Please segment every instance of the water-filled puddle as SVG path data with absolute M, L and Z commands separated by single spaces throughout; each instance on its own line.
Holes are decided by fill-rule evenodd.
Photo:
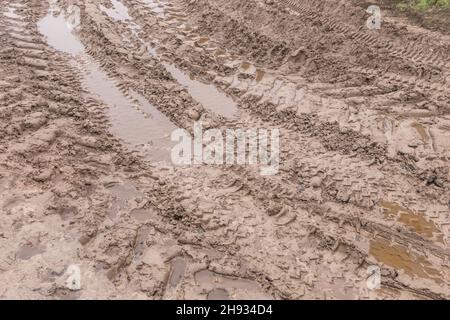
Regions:
M 153 161 L 170 161 L 170 151 L 173 144 L 170 139 L 170 133 L 177 128 L 160 112 L 142 96 L 134 92 L 128 92 L 128 98 L 95 62 L 90 61 L 85 67 L 81 68 L 77 65 L 81 72 L 84 86 L 91 92 L 95 94 L 109 107 L 108 111 L 111 119 L 112 131 L 121 139 L 133 147 L 139 146 L 147 158 Z M 40 31 L 46 38 L 49 44 L 57 50 L 79 57 L 84 54 L 84 47 L 68 23 L 63 12 L 57 13 L 53 10 L 37 24 Z
M 413 212 L 412 210 L 403 207 L 395 203 L 386 201 L 381 201 L 380 205 L 383 209 L 386 217 L 392 219 L 392 218 L 397 219 L 397 221 L 409 227 L 416 232 L 416 233 L 431 239 L 436 235 L 438 241 L 443 242 L 443 235 L 437 227 L 434 222 L 427 220 L 422 214 Z
M 429 261 L 425 257 L 416 255 L 408 252 L 407 248 L 399 245 L 390 245 L 385 239 L 377 239 L 371 242 L 370 247 L 369 254 L 376 258 L 378 261 L 396 269 L 401 269 L 405 271 L 405 273 L 411 276 L 416 276 L 422 278 L 426 278 L 431 279 L 438 283 L 442 283 L 443 282 L 441 273 L 433 267 Z
M 128 12 L 128 8 L 119 1 L 117 0 L 111 0 L 111 2 L 113 6 L 112 8 L 107 8 L 100 4 L 99 6 L 101 10 L 107 14 L 108 16 L 117 21 L 123 21 L 132 20 Z
M 231 118 L 235 117 L 238 111 L 237 105 L 232 98 L 221 92 L 214 86 L 192 79 L 182 71 L 173 65 L 171 64 L 163 63 L 166 69 L 181 85 L 185 86 L 192 97 L 206 108 L 214 112 L 227 118 Z
M 62 52 L 68 53 L 74 55 L 84 52 L 84 47 L 80 41 L 74 36 L 73 32 L 67 23 L 64 13 L 50 12 L 48 15 L 38 22 L 38 28 L 41 33 L 45 36 L 47 41 L 49 45 Z
M 101 100 L 109 106 L 108 110 L 112 121 L 112 129 L 115 134 L 130 145 L 141 147 L 144 151 L 147 158 L 156 161 L 170 160 L 170 151 L 173 144 L 170 138 L 171 132 L 177 128 L 172 123 L 143 97 L 135 92 L 130 92 L 130 96 L 134 101 L 130 101 L 97 65 L 93 64 L 88 66 L 89 72 L 84 75 L 84 83 L 88 89 L 98 95 Z
M 113 198 L 112 204 L 108 211 L 108 216 L 111 218 L 115 218 L 119 213 L 123 213 L 124 210 L 128 210 L 130 205 L 130 201 L 138 197 L 142 197 L 142 193 L 137 190 L 132 183 L 128 182 L 122 183 L 124 184 L 118 183 L 113 183 L 107 187 Z
M 256 81 L 258 82 L 262 81 L 265 75 L 265 72 L 259 69 L 256 72 Z

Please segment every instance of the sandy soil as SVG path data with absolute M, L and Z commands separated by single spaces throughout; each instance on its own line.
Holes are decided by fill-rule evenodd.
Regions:
M 387 10 L 381 30 L 369 30 L 365 25 L 368 15 L 360 1 L 228 0 L 65 0 L 39 1 L 1 0 L 0 19 L 0 191 L 0 298 L 22 299 L 446 299 L 450 298 L 450 172 L 450 41 L 448 33 L 426 29 Z M 206 128 L 281 128 L 281 171 L 275 176 L 261 176 L 256 166 L 174 166 L 170 160 L 170 133 L 176 128 L 191 129 L 199 119 Z M 368 266 L 381 267 L 381 288 L 371 291 L 366 284 Z M 68 270 L 74 265 L 81 269 L 81 289 L 67 288 Z M 80 28 L 72 32 L 66 27 L 73 4 L 81 10 Z

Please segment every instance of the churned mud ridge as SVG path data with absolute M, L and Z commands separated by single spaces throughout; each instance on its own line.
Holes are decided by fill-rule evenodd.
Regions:
M 7 125 L 1 129 L 2 140 L 1 171 L 1 210 L 2 214 L 0 267 L 3 286 L 1 296 L 5 298 L 98 298 L 131 297 L 134 293 L 116 288 L 111 281 L 121 282 L 119 271 L 129 264 L 136 250 L 138 236 L 144 225 L 131 222 L 129 215 L 112 222 L 109 218 L 121 193 L 115 194 L 112 190 L 138 178 L 147 181 L 142 185 L 153 191 L 151 198 L 157 205 L 156 210 L 161 210 L 161 218 L 172 219 L 175 213 L 182 214 L 170 189 L 151 174 L 151 169 L 138 158 L 129 153 L 109 131 L 109 124 L 101 103 L 82 89 L 79 73 L 69 63 L 69 58 L 48 47 L 36 28 L 36 23 L 49 7 L 45 2 L 37 1 L 25 4 L 8 2 L 8 6 L 15 8 L 20 18 L 11 19 L 1 16 L 0 22 L 6 32 L 1 35 L 2 48 L 0 62 L 2 74 L 8 75 L 2 79 L 1 118 Z M 65 283 L 65 270 L 72 264 L 80 265 L 84 278 L 82 291 L 69 291 Z M 164 284 L 163 279 L 153 285 L 160 287 Z M 155 295 L 153 287 L 149 285 L 150 295 Z M 168 235 L 166 228 L 154 228 L 161 231 Z
M 283 103 L 279 100 L 270 100 L 270 96 L 266 99 L 261 99 L 261 95 L 267 94 L 271 90 L 261 91 L 251 88 L 251 86 L 265 88 L 260 84 L 255 84 L 251 79 L 252 75 L 248 74 L 244 71 L 236 71 L 235 80 L 241 76 L 250 78 L 250 83 L 240 88 L 232 84 L 224 83 L 227 79 L 221 80 L 220 76 L 214 74 L 211 70 L 225 76 L 232 71 L 223 69 L 223 64 L 214 59 L 213 50 L 200 50 L 194 47 L 190 51 L 185 43 L 181 46 L 175 42 L 184 34 L 181 33 L 164 42 L 166 46 L 170 43 L 173 47 L 171 52 L 165 52 L 166 56 L 173 60 L 177 65 L 195 74 L 200 75 L 206 80 L 214 81 L 230 94 L 235 96 L 240 102 L 240 106 L 249 110 L 267 123 L 278 126 L 287 127 L 294 130 L 299 130 L 303 133 L 314 137 L 318 137 L 327 149 L 344 153 L 356 153 L 362 157 L 373 161 L 372 165 L 381 163 L 382 168 L 386 166 L 386 160 L 391 165 L 397 166 L 397 162 L 401 162 L 398 168 L 408 175 L 412 173 L 422 181 L 427 181 L 434 175 L 434 171 L 439 172 L 439 168 L 443 164 L 438 164 L 436 170 L 429 170 L 429 163 L 425 164 L 427 169 L 421 171 L 416 165 L 417 159 L 414 155 L 400 153 L 393 159 L 387 158 L 386 147 L 373 141 L 367 136 L 346 128 L 339 128 L 338 123 L 322 123 L 316 114 L 302 113 L 295 114 L 295 109 L 290 108 L 289 103 Z M 141 5 L 132 12 L 137 14 L 136 22 L 149 15 Z M 145 32 L 161 35 L 165 31 L 157 28 L 155 23 L 151 23 L 152 28 L 143 28 Z M 447 183 L 445 169 L 439 176 L 438 183 L 441 187 Z M 209 65 L 207 69 L 200 67 L 200 61 Z M 283 90 L 279 90 L 280 96 L 287 93 Z M 275 78 L 273 83 L 283 82 Z M 162 39 L 168 39 L 163 34 Z M 242 79 L 241 84 L 246 84 Z M 232 75 L 230 81 L 234 81 Z
M 425 90 L 414 92 L 410 86 L 402 88 L 405 84 L 399 79 L 393 86 L 389 84 L 390 78 L 397 78 L 396 74 L 390 73 L 384 74 L 380 79 L 377 72 L 363 72 L 363 78 L 357 75 L 356 71 L 363 68 L 357 67 L 354 71 L 352 81 L 359 79 L 365 82 L 363 86 L 359 82 L 348 85 L 325 84 L 305 85 L 304 88 L 307 93 L 312 93 L 320 98 L 318 104 L 326 108 L 334 105 L 332 104 L 342 105 L 341 117 L 345 117 L 345 113 L 355 108 L 356 114 L 358 109 L 357 105 L 362 103 L 366 106 L 375 106 L 373 113 L 383 115 L 386 119 L 380 131 L 379 116 L 362 119 L 364 126 L 369 126 L 370 134 L 362 134 L 350 128 L 341 129 L 336 122 L 322 122 L 313 114 L 305 113 L 299 107 L 296 118 L 291 115 L 296 112 L 297 107 L 290 111 L 289 107 L 278 101 L 273 105 L 257 104 L 255 99 L 260 100 L 259 92 L 252 93 L 252 88 L 241 87 L 237 88 L 231 86 L 230 91 L 235 91 L 239 95 L 249 94 L 251 99 L 249 105 L 259 113 L 263 113 L 273 119 L 279 118 L 278 122 L 294 122 L 292 126 L 322 138 L 324 144 L 335 150 L 354 151 L 377 160 L 383 160 L 388 156 L 384 144 L 376 141 L 371 142 L 372 136 L 386 135 L 387 143 L 392 144 L 390 137 L 391 117 L 435 117 L 441 114 L 447 114 L 448 99 L 438 95 L 437 99 L 429 97 L 430 93 Z M 428 164 L 421 170 L 416 168 L 417 158 L 411 149 L 401 147 L 400 153 L 390 151 L 390 158 L 394 157 L 417 176 L 425 176 L 421 171 L 428 169 Z M 441 111 L 431 112 L 424 108 L 415 106 L 419 105 Z M 232 51 L 239 44 L 234 44 L 226 49 Z M 216 35 L 218 41 L 220 45 L 224 37 Z M 446 164 L 439 164 L 436 168 L 438 172 Z M 242 46 L 248 46 L 249 42 L 238 42 Z M 219 19 L 212 19 L 210 23 L 218 23 Z M 207 3 L 201 2 L 200 6 L 208 7 Z M 223 6 L 217 6 L 216 10 L 220 11 Z M 185 53 L 184 46 L 178 48 Z M 304 61 L 300 61 L 296 64 L 304 65 Z M 217 64 L 211 64 L 210 68 L 215 68 Z M 273 113 L 276 106 L 279 113 Z M 222 20 L 227 21 L 229 17 L 225 16 Z M 198 23 L 203 23 L 204 19 L 199 19 Z M 191 69 L 199 65 L 193 61 L 194 65 Z M 187 61 L 181 62 L 181 64 L 188 65 Z M 417 80 L 411 79 L 413 85 Z M 205 26 L 202 32 L 209 29 Z M 178 41 L 174 38 L 173 45 Z M 283 19 L 278 19 L 274 21 L 283 21 Z M 202 12 L 200 9 L 194 12 Z M 346 63 L 339 63 L 340 66 Z M 216 71 L 220 72 L 220 67 Z M 240 75 L 245 76 L 245 72 Z M 421 113 L 419 108 L 423 108 Z M 426 139 L 429 140 L 428 133 Z M 371 97 L 374 92 L 375 96 Z
M 395 26 L 388 25 L 375 36 L 364 26 L 368 16 L 360 7 L 354 7 L 349 3 L 345 4 L 332 1 L 313 2 L 309 1 L 252 1 L 240 2 L 236 1 L 218 2 L 199 0 L 187 2 L 193 10 L 189 15 L 196 17 L 205 32 L 214 32 L 221 35 L 221 40 L 233 39 L 229 46 L 241 47 L 245 45 L 248 52 L 258 42 L 258 38 L 249 38 L 244 41 L 236 41 L 225 25 L 230 18 L 240 25 L 254 27 L 250 31 L 242 30 L 243 33 L 262 33 L 270 35 L 270 40 L 283 39 L 285 44 L 289 49 L 282 60 L 286 59 L 291 55 L 290 61 L 297 62 L 297 68 L 309 67 L 309 72 L 315 76 L 325 77 L 327 81 L 333 80 L 339 82 L 346 79 L 342 75 L 352 67 L 363 64 L 385 72 L 389 69 L 402 74 L 427 78 L 442 79 L 441 89 L 445 90 L 445 76 L 448 75 L 447 66 L 449 61 L 447 44 L 433 37 L 425 43 L 424 37 L 407 39 L 411 35 L 401 30 L 393 30 Z M 394 44 L 399 39 L 405 43 Z M 206 9 L 196 10 L 201 7 Z
M 275 213 L 276 216 L 280 216 L 277 218 L 283 218 L 287 221 L 284 222 L 290 224 L 298 215 L 290 213 L 288 208 L 282 208 L 283 213 L 281 215 L 277 213 Z M 376 232 L 385 234 L 385 237 L 390 238 L 392 237 L 392 233 L 385 230 L 390 230 L 387 228 L 377 227 L 372 225 L 372 230 L 376 230 Z M 433 245 L 431 245 L 431 250 L 429 251 L 434 251 L 440 255 L 440 256 L 445 258 L 448 254 L 449 253 L 444 250 L 440 249 L 440 248 Z M 415 241 L 410 239 L 408 241 L 407 232 L 405 232 L 406 235 L 402 237 L 401 235 L 400 239 L 402 240 L 396 239 L 399 243 L 406 244 L 411 244 L 411 242 L 415 243 L 416 246 L 418 244 Z M 251 190 L 251 194 L 259 195 L 257 194 L 263 195 L 265 194 L 264 190 L 268 188 L 264 184 L 264 188 L 258 189 L 253 188 L 252 192 Z M 268 210 L 270 207 L 267 202 L 262 202 L 260 205 L 261 208 L 264 208 L 264 210 Z M 331 237 L 333 244 L 339 243 L 340 242 L 336 240 L 336 238 Z M 271 199 L 270 195 L 268 196 L 261 196 L 261 198 L 267 199 Z M 261 181 L 261 178 L 253 178 L 257 181 Z M 420 242 L 422 246 L 423 245 L 419 237 L 419 244 Z M 362 224 L 363 226 L 367 225 L 367 224 L 363 222 Z M 321 233 L 317 231 L 316 235 L 317 234 L 321 235 Z M 253 184 L 257 184 L 260 182 L 253 182 Z M 310 201 L 313 199 L 309 198 L 307 199 Z M 322 239 L 326 237 L 321 236 L 321 240 Z M 429 247 L 429 244 L 424 246 Z M 205 194 L 209 193 L 211 192 L 205 192 Z M 184 182 L 184 179 L 180 181 Z M 292 202 L 288 204 L 292 205 Z M 285 214 L 287 210 L 288 214 Z M 239 174 L 242 175 L 242 173 Z M 251 186 L 250 189 L 252 189 Z M 349 246 L 352 247 L 354 246 Z
M 95 49 L 90 49 L 89 52 L 95 56 L 98 54 L 100 54 L 100 48 L 104 48 L 106 47 L 112 49 L 110 50 L 115 50 L 119 49 L 117 47 L 113 47 L 111 43 L 108 44 L 108 46 L 105 46 L 105 43 L 103 43 L 102 46 L 96 47 L 93 46 L 93 48 L 95 48 L 99 50 L 97 54 L 97 52 L 93 53 Z M 187 185 L 186 181 L 182 180 L 183 179 L 178 178 L 182 183 L 181 182 L 180 190 L 184 189 L 183 188 L 183 185 Z M 109 64 L 105 62 L 104 67 L 109 68 L 111 68 L 111 65 L 107 65 Z M 186 222 L 183 218 L 183 227 L 186 228 Z M 227 245 L 220 245 L 220 242 L 215 245 L 216 246 L 223 246 L 225 247 Z M 267 283 L 265 285 L 273 286 L 274 285 L 266 282 L 268 281 L 264 281 Z M 120 58 L 118 59 L 123 61 L 122 62 L 121 64 L 123 65 L 125 59 L 120 59 Z M 185 123 L 186 127 L 189 127 L 187 126 L 192 124 L 188 123 Z M 194 230 L 188 229 L 189 233 L 193 231 Z M 211 237 L 211 239 L 218 239 L 215 237 Z M 92 32 L 88 32 L 88 34 L 92 34 Z M 102 59 L 100 59 L 98 60 L 104 61 L 106 61 Z M 211 193 L 209 192 L 205 192 L 205 194 Z M 213 231 L 216 227 L 212 227 Z M 114 74 L 113 72 L 110 72 L 110 74 Z M 143 78 L 146 79 L 152 79 L 150 78 Z M 182 112 L 182 110 L 179 110 L 179 112 Z M 192 196 L 187 197 L 190 198 L 192 198 Z M 227 227 L 227 225 L 224 225 L 224 227 Z M 206 225 L 204 228 L 208 228 Z M 241 277 L 246 277 L 242 275 L 241 275 Z M 119 77 L 119 79 L 122 78 L 124 77 Z M 202 225 L 202 222 L 199 223 Z M 210 238 L 210 236 L 206 237 L 209 238 Z M 91 24 L 87 24 L 85 25 L 89 25 Z M 110 35 L 111 37 L 111 33 L 109 33 Z M 167 112 L 167 108 L 165 111 Z M 196 215 L 195 211 L 194 214 L 195 215 Z M 109 27 L 108 30 L 110 30 Z M 118 76 L 117 75 L 117 74 L 114 75 Z M 195 224 L 195 222 L 192 223 Z

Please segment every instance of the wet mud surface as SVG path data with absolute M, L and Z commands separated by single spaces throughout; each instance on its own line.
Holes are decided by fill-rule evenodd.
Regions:
M 0 298 L 39 299 L 351 299 L 450 299 L 450 173 L 450 42 L 447 34 L 402 20 L 390 10 L 380 31 L 364 28 L 368 15 L 358 1 L 168 0 L 85 0 L 33 1 L 3 0 L 0 12 L 0 138 L 0 282 Z M 262 176 L 253 166 L 174 166 L 171 161 L 171 134 L 177 127 L 191 131 L 195 121 L 202 121 L 205 128 L 280 128 L 281 166 L 278 175 Z M 380 266 L 381 286 L 377 291 L 367 287 L 368 266 Z M 69 289 L 66 280 L 74 265 L 80 270 L 80 289 Z M 74 6 L 80 10 L 79 26 L 73 18 Z

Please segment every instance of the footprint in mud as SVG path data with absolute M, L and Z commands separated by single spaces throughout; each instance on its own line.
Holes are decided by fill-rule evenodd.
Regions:
M 204 292 L 206 292 L 208 300 L 220 299 L 220 300 L 234 299 L 253 299 L 257 300 L 264 299 L 273 299 L 269 294 L 265 293 L 258 283 L 254 281 L 246 279 L 229 277 L 223 276 L 208 270 L 203 270 L 195 273 L 195 280 L 200 289 Z
M 44 18 L 37 23 L 40 33 L 44 35 L 49 45 L 58 50 L 72 55 L 76 55 L 82 53 L 85 49 L 83 45 L 74 35 L 69 27 L 67 23 L 66 17 L 63 12 L 56 16 L 49 12 Z
M 412 126 L 417 132 L 421 138 L 423 142 L 423 143 L 427 143 L 430 139 L 430 137 L 428 133 L 427 134 L 427 130 L 422 124 L 415 122 L 411 124 L 411 128 Z
M 144 195 L 136 189 L 132 183 L 128 182 L 124 182 L 123 184 L 117 183 L 110 183 L 106 185 L 107 188 L 111 194 L 114 198 L 112 205 L 108 211 L 108 215 L 110 218 L 114 218 L 120 213 L 129 208 L 131 200 L 142 197 Z M 142 216 L 143 212 L 137 212 L 137 217 Z
M 41 254 L 45 252 L 44 248 L 38 245 L 34 245 L 33 243 L 28 243 L 24 245 L 23 245 L 17 250 L 16 254 L 16 258 L 17 258 L 21 260 L 28 260 L 37 255 Z
M 168 283 L 170 287 L 174 288 L 178 286 L 178 285 L 181 281 L 183 279 L 186 268 L 186 263 L 184 259 L 180 257 L 179 257 L 172 259 L 171 269 Z
M 154 217 L 158 214 L 152 209 L 142 209 L 139 208 L 131 210 L 130 215 L 137 221 L 141 222 L 145 222 L 152 218 L 153 217 Z

